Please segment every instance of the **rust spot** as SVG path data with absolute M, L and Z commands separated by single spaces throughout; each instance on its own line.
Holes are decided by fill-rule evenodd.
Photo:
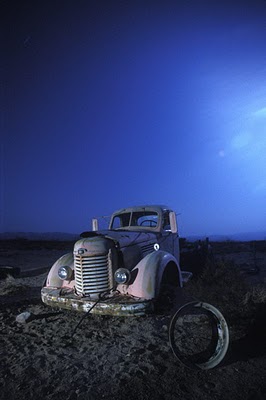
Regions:
M 153 312 L 153 302 L 149 300 L 145 300 L 125 295 L 116 295 L 104 301 L 97 303 L 91 312 L 95 314 L 119 316 L 141 316 Z M 88 312 L 91 307 L 96 303 L 88 298 L 77 298 L 73 293 L 62 295 L 58 289 L 53 289 L 45 287 L 41 291 L 42 301 L 48 305 L 54 307 L 56 306 L 60 308 L 82 312 Z

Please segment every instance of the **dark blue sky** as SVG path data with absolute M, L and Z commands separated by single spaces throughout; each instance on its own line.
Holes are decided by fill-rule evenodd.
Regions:
M 194 0 L 166 1 L 78 1 L 2 1 L 5 32 L 4 94 L 1 142 L 1 231 L 54 231 L 79 232 L 89 228 L 91 217 L 110 214 L 114 210 L 127 206 L 152 203 L 167 204 L 178 212 L 181 235 L 265 231 L 266 212 L 266 0 L 220 2 Z

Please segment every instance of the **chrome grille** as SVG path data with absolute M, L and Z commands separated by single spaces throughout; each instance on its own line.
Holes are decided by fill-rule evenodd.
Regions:
M 112 279 L 111 256 L 110 250 L 109 253 L 105 255 L 93 256 L 74 255 L 75 269 L 75 278 L 76 288 L 77 294 L 87 296 L 95 295 L 112 288 Z

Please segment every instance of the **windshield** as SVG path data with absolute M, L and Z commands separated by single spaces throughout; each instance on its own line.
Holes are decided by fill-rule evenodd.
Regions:
M 138 211 L 140 212 L 136 212 L 130 213 L 131 212 L 122 213 L 118 215 L 114 216 L 113 221 L 112 219 L 111 229 L 122 229 L 126 227 L 145 227 L 156 228 L 158 224 L 158 213 L 157 213 L 153 211 Z

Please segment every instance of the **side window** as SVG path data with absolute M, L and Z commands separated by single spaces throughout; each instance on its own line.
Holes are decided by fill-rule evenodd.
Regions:
M 121 227 L 121 218 L 119 216 L 115 216 L 112 222 L 112 229 L 116 229 Z
M 130 213 L 125 213 L 123 214 L 117 215 L 113 218 L 112 225 L 112 229 L 117 229 L 130 226 L 129 225 L 130 217 Z

